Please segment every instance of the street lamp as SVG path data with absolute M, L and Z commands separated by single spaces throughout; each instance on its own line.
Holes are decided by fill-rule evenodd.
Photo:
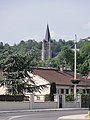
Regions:
M 76 103 L 76 89 L 77 91 L 76 85 L 81 81 L 77 79 L 76 76 L 76 48 L 77 50 L 76 46 L 77 40 L 77 35 L 75 35 L 75 39 L 74 44 L 75 44 L 74 53 L 74 79 L 70 81 L 74 84 L 74 99 Z

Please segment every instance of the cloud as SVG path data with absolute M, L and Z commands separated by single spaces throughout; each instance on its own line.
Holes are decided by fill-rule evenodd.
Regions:
M 86 29 L 90 29 L 90 21 L 84 25 L 85 30 Z

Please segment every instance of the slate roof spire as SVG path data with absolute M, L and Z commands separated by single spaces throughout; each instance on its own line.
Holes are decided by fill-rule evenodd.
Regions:
M 49 28 L 48 23 L 47 26 L 45 38 L 46 41 L 50 41 L 51 38 Z

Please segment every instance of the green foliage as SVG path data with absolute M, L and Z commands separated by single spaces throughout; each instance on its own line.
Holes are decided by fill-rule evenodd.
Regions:
M 53 81 L 50 85 L 50 101 L 54 101 L 54 95 L 56 92 L 56 83 L 54 82 Z
M 46 66 L 46 62 L 42 61 L 39 61 L 37 64 L 38 67 L 45 67 Z
M 50 85 L 50 94 L 55 94 L 56 92 L 56 83 L 54 82 L 53 81 Z
M 45 101 L 50 101 L 50 94 L 46 94 L 45 97 Z
M 74 68 L 74 51 L 71 49 L 74 48 L 74 44 L 73 40 L 66 41 L 61 39 L 57 40 L 59 41 L 53 40 L 54 43 L 53 50 L 55 54 L 56 55 L 57 55 L 56 57 L 51 59 L 44 62 L 41 61 L 41 54 L 42 42 L 37 42 L 34 40 L 30 40 L 26 41 L 22 40 L 19 44 L 15 44 L 12 46 L 11 47 L 8 43 L 4 45 L 1 41 L 0 44 L 0 67 L 2 66 L 3 68 L 3 63 L 12 55 L 18 55 L 16 54 L 23 56 L 27 58 L 25 60 L 27 61 L 26 66 L 32 66 L 43 67 L 47 66 L 51 67 L 58 68 L 61 66 L 59 65 L 66 66 L 68 69 L 69 67 L 72 71 Z M 79 51 L 77 51 L 77 72 L 81 73 L 85 77 L 90 69 L 89 65 L 90 61 L 90 41 L 86 40 L 79 40 L 81 41 L 77 42 L 77 49 L 78 47 Z
M 0 64 L 3 64 L 4 60 L 6 60 L 9 55 L 17 55 L 18 54 L 19 55 L 26 56 L 28 56 L 26 55 L 31 56 L 27 58 L 30 59 L 32 66 L 37 65 L 37 62 L 39 62 L 41 58 L 41 42 L 37 42 L 34 40 L 30 40 L 26 41 L 26 42 L 22 40 L 19 44 L 16 45 L 16 44 L 12 46 L 11 46 L 8 44 L 3 45 L 2 41 L 0 44 Z
M 30 65 L 29 67 L 30 61 L 29 62 L 26 56 L 16 55 L 10 55 L 12 56 L 8 56 L 8 58 L 4 61 L 3 66 L 4 77 L 0 82 L 2 87 L 4 84 L 7 88 L 7 92 L 13 94 L 24 94 L 25 91 L 30 92 L 36 91 L 36 92 L 44 88 L 45 87 L 46 87 L 45 85 L 41 85 L 37 86 L 34 81 L 33 79 L 34 78 L 30 76 L 30 73 L 32 70 Z
M 77 94 L 84 95 L 85 94 L 81 88 L 77 93 Z
M 88 108 L 90 104 L 89 97 L 89 95 L 87 95 L 83 94 L 82 96 L 81 94 L 81 100 L 83 100 L 81 106 L 81 107 L 86 108 Z
M 24 83 L 23 85 L 25 77 L 27 76 L 27 71 L 26 73 L 27 67 L 24 65 L 26 64 L 25 61 L 26 61 L 24 56 L 23 58 L 21 55 L 12 55 L 14 56 L 10 55 L 12 56 L 8 56 L 6 60 L 4 61 L 3 66 L 4 77 L 2 81 L 0 81 L 2 83 L 6 85 L 8 92 L 8 93 L 17 94 L 18 92 L 18 94 L 22 93 L 23 95 L 23 89 L 26 89 L 24 87 Z
M 83 75 L 86 76 L 87 74 L 90 69 L 90 42 L 89 41 L 85 41 L 84 44 L 85 45 L 81 47 L 80 51 L 80 55 L 78 65 L 77 64 L 78 72 L 79 72 Z
M 65 99 L 68 103 L 70 101 L 74 101 L 74 95 L 72 94 L 67 94 L 65 95 Z
M 50 101 L 54 101 L 54 94 L 52 92 L 50 95 Z
M 24 95 L 20 94 L 22 95 L 18 94 L 20 95 L 0 95 L 0 101 L 24 101 Z
M 63 65 L 63 66 L 66 65 L 72 69 L 73 71 L 73 65 L 74 57 L 74 53 L 68 46 L 64 46 L 59 54 L 57 59 L 58 61 L 58 66 Z
M 55 53 L 59 53 L 63 47 L 64 45 L 65 47 L 66 42 L 65 44 L 65 40 L 59 39 L 59 41 L 53 40 L 54 46 L 53 45 L 53 50 Z
M 50 64 L 49 65 L 54 68 L 57 68 L 58 67 L 58 63 L 57 58 L 52 58 L 49 62 Z

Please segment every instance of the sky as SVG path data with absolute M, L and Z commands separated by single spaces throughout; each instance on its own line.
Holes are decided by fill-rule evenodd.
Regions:
M 50 30 L 52 40 L 53 39 L 59 40 L 60 39 L 68 40 L 72 40 L 75 38 L 75 34 L 77 35 L 77 39 L 79 40 L 83 38 L 90 37 L 90 0 L 0 0 L 0 42 L 7 43 L 11 45 L 16 44 L 17 44 L 22 40 L 26 41 L 30 39 L 33 39 L 37 41 L 42 41 L 45 37 L 46 28 L 47 24 L 48 23 Z

